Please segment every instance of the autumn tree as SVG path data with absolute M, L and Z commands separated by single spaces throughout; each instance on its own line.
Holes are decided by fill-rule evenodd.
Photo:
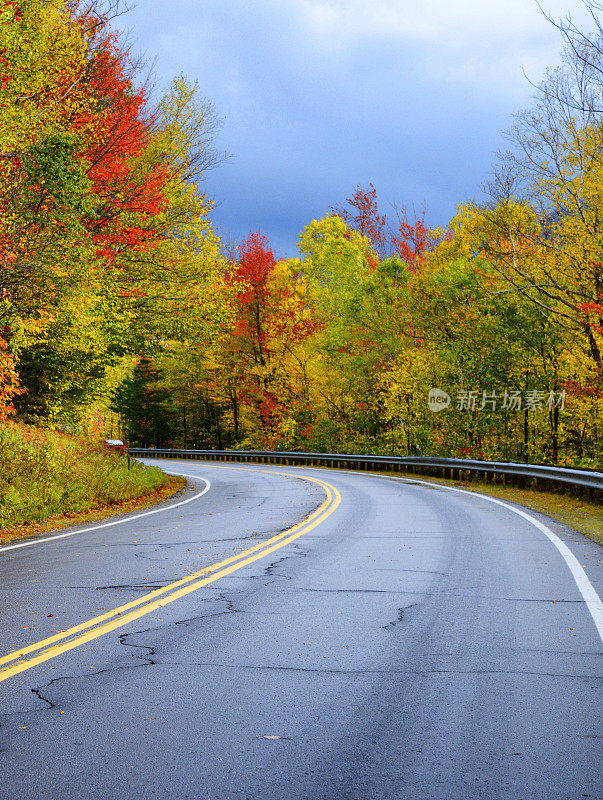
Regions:
M 265 237 L 259 232 L 250 234 L 238 249 L 236 262 L 229 269 L 226 278 L 234 293 L 235 317 L 231 331 L 225 337 L 222 357 L 226 376 L 235 380 L 233 402 L 251 410 L 266 441 L 275 441 L 278 436 L 278 427 L 290 411 L 298 390 L 294 373 L 299 364 L 295 356 L 297 345 L 312 333 L 316 325 L 301 296 L 302 288 L 286 262 L 277 260 Z
M 543 316 L 553 319 L 559 325 L 579 333 L 599 373 L 603 377 L 603 255 L 601 251 L 601 206 L 603 195 L 603 126 L 600 113 L 603 67 L 603 38 L 596 12 L 601 7 L 591 1 L 584 3 L 590 11 L 596 28 L 592 35 L 581 31 L 570 21 L 558 23 L 565 41 L 562 66 L 549 72 L 538 87 L 534 106 L 519 115 L 509 137 L 512 147 L 503 157 L 491 186 L 493 203 L 473 214 L 479 245 L 513 290 L 538 307 Z
M 399 209 L 394 205 L 396 223 L 391 223 L 386 214 L 380 213 L 377 192 L 374 186 L 371 182 L 366 190 L 358 185 L 351 197 L 346 199 L 347 206 L 331 209 L 331 214 L 341 218 L 350 230 L 354 230 L 370 242 L 373 250 L 366 255 L 369 265 L 374 267 L 377 260 L 389 257 L 401 259 L 413 270 L 420 268 L 427 254 L 446 234 L 439 229 L 431 230 L 425 225 L 425 216 L 417 217 L 410 223 L 405 208 Z
M 219 160 L 210 143 L 217 122 L 210 104 L 197 98 L 196 87 L 180 77 L 154 110 L 150 109 L 145 90 L 135 85 L 136 66 L 110 29 L 108 18 L 94 3 L 31 0 L 20 5 L 6 3 L 1 16 L 3 83 L 9 100 L 0 106 L 0 320 L 8 346 L 7 358 L 16 357 L 24 391 L 18 401 L 20 413 L 53 416 L 60 408 L 76 414 L 76 397 L 94 396 L 83 388 L 97 382 L 85 379 L 94 375 L 101 381 L 104 368 L 125 349 L 139 350 L 146 338 L 167 334 L 166 321 L 197 311 L 210 298 L 204 289 L 218 270 L 219 242 L 207 218 L 211 203 L 192 182 Z M 66 375 L 71 353 L 91 371 L 82 370 L 80 392 Z
M 343 219 L 348 227 L 356 231 L 370 241 L 375 251 L 382 257 L 386 252 L 389 236 L 387 225 L 386 216 L 379 212 L 378 202 L 376 189 L 371 182 L 368 189 L 363 189 L 358 185 L 350 198 L 345 198 L 349 208 L 332 208 L 331 213 Z

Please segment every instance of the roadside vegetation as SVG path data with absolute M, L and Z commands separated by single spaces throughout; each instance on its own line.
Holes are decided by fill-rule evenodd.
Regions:
M 553 23 L 560 33 L 561 63 L 536 86 L 532 108 L 518 115 L 508 136 L 510 147 L 491 174 L 489 197 L 462 205 L 445 227 L 433 228 L 398 204 L 386 215 L 373 185 L 358 187 L 302 225 L 296 257 L 280 258 L 260 230 L 227 245 L 211 223 L 212 200 L 202 192 L 202 179 L 223 157 L 213 147 L 217 119 L 212 106 L 184 76 L 176 77 L 163 97 L 153 96 L 140 65 L 112 29 L 111 17 L 119 13 L 120 0 L 11 0 L 0 5 L 0 363 L 0 417 L 49 429 L 73 429 L 96 438 L 118 435 L 133 446 L 268 449 L 456 457 L 551 464 L 600 469 L 603 462 L 603 260 L 601 244 L 601 199 L 603 195 L 603 30 L 599 0 L 583 0 L 589 27 L 580 31 L 570 19 Z M 4 461 L 3 524 L 40 517 L 73 504 L 74 509 L 153 489 L 150 473 L 128 478 L 82 443 L 80 460 L 50 434 Z M 70 486 L 69 459 L 89 476 Z M 7 427 L 3 448 L 10 450 L 14 428 Z
M 103 515 L 130 510 L 146 498 L 147 504 L 163 498 L 162 489 L 170 495 L 183 486 L 183 480 L 173 481 L 158 468 L 145 466 L 132 460 L 130 471 L 124 456 L 109 451 L 103 444 L 61 433 L 13 423 L 4 423 L 0 429 L 0 540 L 15 538 L 16 534 L 24 535 L 81 521 L 91 516 L 86 512 L 102 511 Z

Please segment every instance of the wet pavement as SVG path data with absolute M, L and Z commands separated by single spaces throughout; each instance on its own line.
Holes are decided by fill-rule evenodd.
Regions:
M 568 568 L 551 542 L 527 521 L 480 498 L 399 480 L 332 471 L 247 465 L 244 469 L 196 462 L 160 462 L 165 469 L 210 479 L 212 489 L 191 503 L 112 527 L 0 554 L 1 654 L 65 629 L 259 543 L 307 517 L 324 501 L 324 490 L 301 477 L 319 477 L 341 493 L 341 505 L 320 524 L 290 544 L 120 628 L 0 683 L 0 799 L 7 800 L 138 798 L 305 800 L 498 800 L 560 800 L 600 796 L 597 718 L 601 640 Z M 597 591 L 601 592 L 599 546 L 554 523 L 550 524 L 580 560 Z M 183 500 L 202 490 L 204 481 L 192 479 Z

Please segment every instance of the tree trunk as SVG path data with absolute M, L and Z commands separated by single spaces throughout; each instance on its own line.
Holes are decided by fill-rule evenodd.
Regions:
M 216 427 L 216 434 L 217 438 L 218 450 L 222 450 L 223 449 L 221 432 L 219 416 L 218 411 L 216 406 L 214 404 L 214 412 Z
M 237 395 L 235 390 L 232 398 L 233 410 L 234 430 L 235 442 L 239 441 L 238 440 L 239 434 L 239 413 L 238 400 Z
M 585 329 L 588 339 L 590 348 L 590 352 L 592 357 L 598 365 L 599 372 L 603 372 L 603 361 L 600 349 L 597 342 L 592 330 L 591 325 L 585 325 Z
M 552 444 L 553 450 L 552 455 L 554 464 L 558 464 L 558 447 L 559 445 L 558 438 L 559 410 L 556 406 L 553 410 L 553 429 Z

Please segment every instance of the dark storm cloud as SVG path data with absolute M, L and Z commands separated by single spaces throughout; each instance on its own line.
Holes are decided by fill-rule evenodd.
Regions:
M 212 100 L 224 122 L 216 143 L 233 157 L 208 175 L 203 188 L 219 203 L 213 217 L 220 232 L 230 239 L 240 239 L 252 230 L 262 229 L 280 255 L 295 255 L 295 241 L 304 225 L 345 201 L 357 185 L 375 184 L 385 212 L 390 211 L 392 203 L 419 211 L 427 207 L 427 221 L 433 225 L 446 225 L 458 204 L 479 195 L 480 185 L 487 179 L 495 150 L 504 145 L 499 130 L 510 125 L 512 113 L 528 101 L 529 87 L 521 73 L 522 64 L 537 78 L 560 46 L 553 31 L 526 0 L 507 0 L 478 6 L 466 1 L 426 3 L 424 10 L 412 10 L 409 2 L 380 2 L 297 0 L 248 3 L 237 0 L 167 3 L 156 0 L 143 0 L 119 24 L 130 29 L 138 48 L 157 60 L 158 89 L 167 90 L 171 76 L 181 73 L 199 81 L 201 93 Z

